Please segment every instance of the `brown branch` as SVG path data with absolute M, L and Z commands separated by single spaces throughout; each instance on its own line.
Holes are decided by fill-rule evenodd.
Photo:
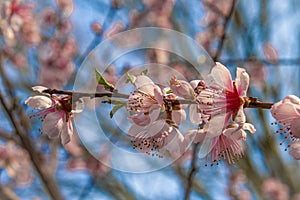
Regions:
M 10 133 L 3 130 L 0 130 L 0 137 L 5 140 L 11 140 L 15 142 L 15 143 L 20 145 L 21 144 L 19 138 L 15 137 L 15 133 Z
M 197 158 L 198 148 L 200 143 L 198 143 L 194 145 L 193 153 L 191 162 L 191 166 L 190 171 L 188 176 L 187 185 L 186 187 L 184 199 L 187 200 L 189 199 L 190 193 L 192 190 L 193 185 L 194 177 L 196 174 L 198 170 L 197 163 Z
M 280 58 L 272 60 L 268 59 L 259 58 L 251 57 L 247 58 L 235 58 L 221 59 L 220 61 L 225 64 L 234 64 L 245 63 L 249 62 L 256 63 L 256 62 L 265 64 L 269 66 L 270 65 L 299 65 L 300 63 L 300 58 Z
M 0 101 L 11 123 L 15 130 L 16 135 L 20 138 L 21 145 L 28 153 L 32 163 L 36 170 L 46 191 L 51 199 L 58 200 L 62 200 L 64 199 L 61 194 L 56 181 L 48 169 L 42 162 L 38 152 L 35 147 L 34 143 L 29 136 L 28 131 L 29 124 L 27 120 L 20 118 L 25 117 L 23 112 L 23 108 L 19 105 L 12 99 L 16 99 L 13 93 L 9 92 L 11 96 L 8 100 L 6 103 L 4 96 L 2 92 L 0 92 Z M 13 91 L 13 87 L 3 70 L 3 56 L 0 52 L 0 74 L 4 83 L 4 87 L 9 91 Z M 12 102 L 12 106 L 7 103 Z
M 224 44 L 226 36 L 226 30 L 229 24 L 231 18 L 234 12 L 234 9 L 236 4 L 236 0 L 233 0 L 232 3 L 229 14 L 225 17 L 225 20 L 223 26 L 223 33 L 220 39 L 217 50 L 216 54 L 213 56 L 213 60 L 216 61 L 218 60 L 221 54 Z

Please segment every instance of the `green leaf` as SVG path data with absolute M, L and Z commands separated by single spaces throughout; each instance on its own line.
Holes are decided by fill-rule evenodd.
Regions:
M 166 94 L 171 94 L 172 92 L 172 90 L 170 89 L 166 91 Z
M 123 104 L 116 104 L 112 109 L 110 112 L 110 118 L 112 118 L 115 113 L 121 108 L 125 105 Z
M 105 80 L 105 79 L 100 72 L 96 69 L 95 68 L 96 75 L 96 79 L 98 83 L 99 84 L 104 86 L 105 90 L 112 91 L 110 92 L 114 91 L 115 88 L 114 85 L 113 85 Z
M 132 75 L 128 73 L 127 74 L 128 79 L 127 79 L 129 83 L 130 81 L 133 85 L 136 79 L 136 76 Z
M 147 75 L 148 71 L 148 69 L 146 69 L 142 71 L 141 74 L 142 75 Z

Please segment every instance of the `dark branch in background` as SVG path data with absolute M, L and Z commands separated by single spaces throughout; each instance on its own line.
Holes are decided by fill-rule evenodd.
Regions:
M 197 157 L 198 149 L 200 143 L 198 143 L 193 146 L 193 153 L 191 162 L 191 166 L 187 181 L 187 187 L 186 185 L 184 200 L 188 200 L 192 189 L 193 187 L 193 180 L 198 170 L 197 164 L 197 160 L 198 156 Z
M 223 27 L 223 33 L 221 37 L 218 45 L 216 54 L 213 56 L 213 60 L 216 61 L 218 60 L 220 56 L 223 49 L 224 44 L 226 36 L 226 31 L 229 24 L 231 18 L 234 12 L 234 9 L 236 5 L 236 0 L 233 0 L 232 3 L 229 14 L 225 17 Z
M 199 143 L 195 145 L 193 150 L 193 154 L 192 158 L 190 171 L 188 177 L 188 181 L 185 192 L 185 196 L 184 199 L 187 200 L 189 199 L 190 194 L 192 190 L 195 174 L 197 173 L 198 169 L 196 165 L 197 165 L 197 155 Z M 236 0 L 233 0 L 232 3 L 229 14 L 225 17 L 223 27 L 223 34 L 220 39 L 216 54 L 213 56 L 213 60 L 216 61 L 218 60 L 221 54 L 226 36 L 226 31 L 229 24 L 231 18 L 234 12 L 234 9 L 236 5 Z M 218 10 L 214 10 L 215 12 Z M 216 6 L 212 7 L 215 8 L 215 7 Z M 220 12 L 222 11 L 217 11 Z
M 261 63 L 262 63 L 266 65 L 266 66 L 279 65 L 299 65 L 300 63 L 300 58 L 281 58 L 274 60 L 259 58 L 231 58 L 225 59 L 227 58 L 219 60 L 221 61 L 221 62 L 227 65 L 231 64 L 235 64 L 251 62 L 256 63 L 254 62 Z
M 27 151 L 32 163 L 36 170 L 46 191 L 51 199 L 58 200 L 62 200 L 64 199 L 61 194 L 59 189 L 57 183 L 51 173 L 47 169 L 47 167 L 43 164 L 38 152 L 35 148 L 35 143 L 31 140 L 28 132 L 30 127 L 27 120 L 22 107 L 17 104 L 13 93 L 9 92 L 11 96 L 7 96 L 7 102 L 5 96 L 1 91 L 0 93 L 0 101 L 14 129 L 16 134 L 20 139 L 21 146 Z M 4 84 L 4 88 L 8 91 L 13 91 L 13 87 L 3 70 L 3 58 L 0 52 L 0 74 L 2 78 Z M 9 105 L 10 102 L 13 105 Z

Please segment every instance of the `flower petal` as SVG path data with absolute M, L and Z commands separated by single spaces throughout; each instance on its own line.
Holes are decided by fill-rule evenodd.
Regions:
M 171 129 L 172 129 L 169 134 L 166 138 L 165 142 L 165 146 L 163 146 L 163 149 L 168 151 L 169 154 L 174 158 L 178 158 L 186 151 L 186 147 L 184 144 L 184 138 L 181 133 L 180 133 L 178 129 L 172 127 Z
M 25 104 L 26 104 L 31 107 L 36 109 L 40 109 L 40 110 L 48 108 L 52 106 L 52 100 L 48 97 L 40 95 L 36 96 L 28 97 L 30 98 L 26 99 Z
M 147 76 L 143 75 L 140 75 L 136 77 L 135 83 L 134 83 L 137 89 L 144 92 L 152 95 L 153 97 L 154 95 L 154 84 L 152 80 Z
M 277 121 L 283 125 L 290 125 L 291 121 L 295 118 L 299 117 L 300 116 L 296 109 L 294 105 L 288 102 L 283 104 L 281 100 L 280 102 L 274 104 L 270 110 L 272 115 Z
M 198 105 L 196 104 L 191 104 L 190 107 L 189 111 L 189 115 L 190 121 L 194 124 L 201 124 L 202 122 L 202 114 L 198 112 Z
M 242 128 L 245 130 L 246 130 L 253 134 L 254 132 L 255 134 L 256 130 L 254 126 L 255 125 L 253 125 L 250 123 L 244 123 Z
M 296 160 L 300 160 L 300 142 L 298 141 L 294 142 L 293 141 L 290 145 L 290 149 L 289 154 Z
M 291 126 L 291 132 L 295 137 L 300 138 L 300 117 L 297 118 L 293 120 L 292 119 Z
M 216 62 L 216 65 L 212 68 L 211 75 L 211 76 L 216 84 L 223 88 L 227 89 L 231 91 L 233 91 L 232 79 L 231 75 L 229 71 L 225 66 L 218 62 Z
M 243 97 L 246 96 L 247 91 L 249 86 L 249 81 L 250 79 L 248 74 L 245 69 L 241 68 L 237 68 L 236 75 L 236 84 L 239 96 Z
M 190 130 L 184 134 L 184 136 L 186 143 L 194 142 L 195 143 L 203 142 L 205 138 L 206 134 L 205 135 L 204 129 L 198 129 L 200 130 L 194 129 L 192 130 Z
M 73 127 L 72 122 L 70 119 L 68 122 L 64 122 L 63 127 L 61 134 L 61 143 L 64 145 L 70 142 L 71 141 L 71 137 L 73 134 Z
M 32 90 L 35 91 L 42 93 L 44 92 L 42 91 L 49 89 L 47 87 L 41 86 L 36 86 L 32 87 Z
M 186 120 L 186 112 L 182 109 L 178 110 L 176 110 L 172 111 L 172 120 L 176 123 L 174 124 L 179 125 Z
M 47 115 L 44 120 L 42 126 L 43 133 L 47 134 L 50 139 L 55 138 L 57 138 L 61 133 L 63 129 L 64 123 L 64 113 L 61 111 L 56 111 L 58 112 L 54 112 L 47 114 Z

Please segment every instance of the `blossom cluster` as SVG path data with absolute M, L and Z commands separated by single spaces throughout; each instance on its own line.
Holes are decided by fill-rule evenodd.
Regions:
M 165 156 L 177 159 L 187 151 L 191 143 L 201 143 L 199 158 L 205 158 L 212 165 L 223 159 L 231 164 L 243 156 L 244 152 L 243 141 L 247 139 L 247 134 L 256 132 L 254 125 L 246 122 L 245 108 L 250 107 L 251 102 L 257 103 L 256 98 L 246 97 L 250 79 L 248 73 L 242 68 L 237 68 L 235 81 L 232 78 L 230 72 L 222 63 L 216 63 L 209 75 L 202 80 L 194 80 L 190 82 L 179 80 L 174 76 L 168 80 L 167 88 L 157 84 L 148 76 L 144 73 L 137 75 L 128 75 L 130 82 L 136 87 L 129 95 L 121 94 L 122 98 L 126 98 L 123 104 L 127 111 L 130 127 L 127 134 L 131 140 L 133 148 L 149 155 L 161 157 Z M 51 138 L 61 137 L 62 145 L 69 143 L 73 134 L 72 116 L 76 113 L 80 113 L 84 106 L 80 99 L 76 100 L 76 105 L 72 105 L 72 95 L 57 95 L 47 93 L 48 89 L 41 86 L 37 86 L 32 88 L 41 94 L 27 98 L 26 103 L 30 107 L 41 110 L 32 116 L 42 117 L 43 123 L 42 131 Z M 287 133 L 286 138 L 291 140 L 288 146 L 290 154 L 296 159 L 300 159 L 299 121 L 300 117 L 300 98 L 291 95 L 269 107 L 273 116 L 283 128 L 276 132 Z M 105 80 L 101 73 L 97 72 L 98 83 L 111 92 L 115 89 L 113 85 Z M 186 120 L 198 127 L 181 133 L 181 126 Z M 107 97 L 107 93 L 103 93 L 103 97 L 110 98 L 114 96 Z
M 202 143 L 200 151 L 200 157 L 206 157 L 210 163 L 217 163 L 223 158 L 229 163 L 233 163 L 243 155 L 243 146 L 242 142 L 246 139 L 247 132 L 254 133 L 255 129 L 253 125 L 246 122 L 246 118 L 244 112 L 244 106 L 248 101 L 246 94 L 249 83 L 249 76 L 244 69 L 238 67 L 235 81 L 233 80 L 228 69 L 220 63 L 216 63 L 208 77 L 203 80 L 194 80 L 189 83 L 183 80 L 179 80 L 174 76 L 168 82 L 168 87 L 163 87 L 153 82 L 145 73 L 137 76 L 131 76 L 131 81 L 136 89 L 130 94 L 126 100 L 126 107 L 128 114 L 128 120 L 131 124 L 128 134 L 132 141 L 133 148 L 150 155 L 155 155 L 160 157 L 167 156 L 178 158 L 185 152 L 191 143 Z M 32 89 L 44 94 L 30 97 L 24 102 L 33 108 L 42 110 L 34 115 L 37 116 L 43 116 L 43 126 L 42 130 L 51 138 L 61 135 L 61 140 L 63 144 L 67 144 L 70 140 L 73 130 L 71 120 L 73 113 L 78 112 L 78 106 L 73 107 L 70 102 L 71 96 L 57 96 L 52 94 L 45 96 L 47 89 L 39 86 Z M 181 124 L 187 119 L 200 128 L 190 130 L 185 133 L 181 133 L 180 128 Z

